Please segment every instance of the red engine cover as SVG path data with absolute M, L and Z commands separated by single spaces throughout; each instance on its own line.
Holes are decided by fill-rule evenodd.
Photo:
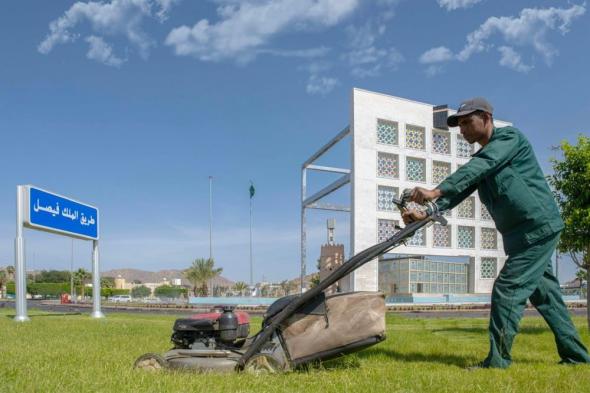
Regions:
M 215 309 L 208 313 L 193 314 L 189 319 L 205 319 L 209 320 L 216 321 L 220 318 L 223 312 L 219 309 Z M 238 320 L 238 324 L 241 325 L 245 324 L 249 324 L 250 320 L 249 313 L 242 311 L 233 311 L 236 316 Z

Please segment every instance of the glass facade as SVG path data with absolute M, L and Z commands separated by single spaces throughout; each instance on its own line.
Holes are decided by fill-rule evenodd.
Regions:
M 379 290 L 384 292 L 388 295 L 396 293 L 407 293 L 460 294 L 468 292 L 468 277 L 469 269 L 468 264 L 457 262 L 449 262 L 423 259 L 403 258 L 402 259 L 386 260 L 379 261 Z

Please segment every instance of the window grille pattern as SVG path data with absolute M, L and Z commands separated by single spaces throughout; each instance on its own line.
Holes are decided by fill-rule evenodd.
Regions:
M 432 184 L 439 184 L 447 177 L 451 174 L 451 164 L 447 162 L 433 161 L 432 164 Z
M 377 210 L 381 211 L 385 211 L 392 212 L 397 210 L 396 205 L 392 202 L 392 198 L 398 196 L 398 188 L 394 187 L 384 186 L 379 185 L 377 195 Z
M 378 219 L 378 239 L 377 239 L 379 243 L 384 241 L 393 236 L 397 231 L 396 226 L 398 225 L 398 221 L 394 220 L 382 219 Z
M 497 248 L 497 232 L 495 228 L 487 228 L 481 227 L 481 249 L 496 250 Z
M 425 128 L 421 127 L 406 125 L 406 147 L 421 150 L 425 150 Z
M 457 156 L 460 157 L 464 157 L 469 158 L 473 152 L 475 147 L 471 144 L 470 144 L 464 139 L 462 135 L 458 134 L 457 137 Z
M 408 240 L 407 245 L 410 246 L 426 246 L 426 243 L 425 228 L 423 228 L 417 231 L 416 231 L 414 235 Z
M 458 226 L 457 236 L 458 240 L 458 248 L 466 248 L 470 249 L 475 248 L 475 228 L 470 226 Z
M 425 160 L 416 158 L 407 157 L 406 162 L 406 176 L 407 180 L 411 181 L 426 182 L 426 165 Z
M 398 145 L 398 123 L 396 122 L 378 119 L 377 124 L 377 142 L 381 144 L 394 145 Z
M 481 258 L 480 275 L 481 279 L 494 279 L 497 274 L 497 258 L 487 257 L 483 257 L 485 258 Z
M 473 219 L 475 216 L 475 197 L 471 196 L 469 197 L 468 197 L 462 202 L 458 205 L 457 209 L 459 218 L 464 218 Z
M 480 212 L 482 221 L 483 220 L 492 220 L 492 218 L 489 212 L 483 203 L 481 205 L 481 210 Z
M 399 178 L 399 158 L 396 154 L 385 153 L 379 152 L 377 159 L 377 176 L 382 177 L 395 178 Z
M 451 151 L 450 146 L 450 133 L 446 132 L 433 131 L 432 140 L 433 144 L 432 149 L 434 153 L 450 155 Z
M 433 243 L 434 247 L 445 248 L 451 247 L 451 225 L 442 226 L 444 225 L 435 224 L 433 227 Z

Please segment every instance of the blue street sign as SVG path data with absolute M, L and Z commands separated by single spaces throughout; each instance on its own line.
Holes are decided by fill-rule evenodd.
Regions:
M 28 211 L 25 215 L 25 224 L 31 227 L 67 235 L 80 238 L 98 240 L 99 236 L 99 212 L 97 208 L 70 199 L 29 185 L 27 194 L 28 200 L 26 207 Z

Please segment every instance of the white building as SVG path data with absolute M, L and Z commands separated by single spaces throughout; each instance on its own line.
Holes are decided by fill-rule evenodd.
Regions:
M 396 224 L 401 224 L 401 215 L 391 202 L 391 196 L 398 195 L 404 189 L 418 186 L 433 188 L 459 167 L 467 162 L 479 146 L 468 145 L 456 128 L 447 129 L 446 117 L 456 112 L 444 107 L 353 88 L 349 126 L 307 160 L 302 167 L 302 273 L 305 273 L 306 245 L 306 210 L 311 209 L 350 211 L 351 219 L 350 248 L 353 255 L 393 235 Z M 396 248 L 393 253 L 420 256 L 469 257 L 469 274 L 468 291 L 472 293 L 489 293 L 496 277 L 506 258 L 503 252 L 502 239 L 488 213 L 475 192 L 460 205 L 447 214 L 449 226 L 434 225 L 416 234 L 407 245 Z M 333 168 L 314 165 L 315 161 L 342 139 L 350 142 L 350 168 Z M 348 281 L 350 290 L 378 290 L 378 260 L 373 260 L 355 271 Z M 308 170 L 343 173 L 341 178 L 310 197 L 306 195 L 306 176 Z M 336 206 L 322 203 L 321 198 L 350 183 L 351 195 L 350 206 Z M 494 119 L 496 127 L 511 125 L 506 122 Z

